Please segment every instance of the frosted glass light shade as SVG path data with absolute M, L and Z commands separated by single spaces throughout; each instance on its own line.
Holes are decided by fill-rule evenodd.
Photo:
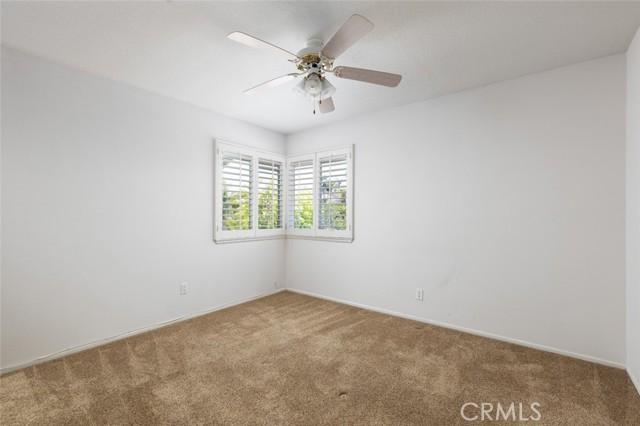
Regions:
M 295 92 L 302 97 L 312 100 L 323 100 L 332 96 L 336 90 L 334 86 L 325 78 L 320 77 L 318 74 L 312 73 L 297 84 L 294 88 Z

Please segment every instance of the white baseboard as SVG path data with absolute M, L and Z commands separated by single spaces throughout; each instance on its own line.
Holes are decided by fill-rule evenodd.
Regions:
M 640 394 L 640 380 L 637 379 L 630 369 L 627 368 L 627 372 L 638 393 Z
M 293 292 L 323 299 L 364 309 L 403 318 L 417 321 L 450 329 L 505 342 L 566 356 L 607 366 L 621 369 L 625 369 L 626 365 L 590 356 L 562 350 L 521 340 L 506 337 L 473 329 L 458 326 L 398 312 L 348 301 L 293 288 L 287 288 L 287 291 Z
M 76 347 L 70 348 L 32 360 L 6 367 L 0 368 L 0 375 L 6 374 L 11 372 L 49 361 L 109 343 L 166 326 L 200 316 L 258 299 L 287 290 L 281 287 L 280 289 L 259 295 L 253 296 L 211 308 L 170 320 L 123 333 L 118 335 L 84 344 Z
M 484 332 L 437 321 L 427 319 L 394 311 L 379 308 L 292 288 L 281 288 L 271 292 L 238 300 L 164 322 L 148 326 L 111 337 L 64 350 L 32 360 L 0 369 L 0 375 L 59 358 L 149 331 L 182 321 L 204 315 L 274 294 L 284 291 L 289 291 L 339 303 L 389 315 L 417 321 L 463 332 L 536 349 L 621 369 L 627 368 L 622 364 L 533 343 Z M 627 373 L 640 394 L 640 381 L 627 369 Z

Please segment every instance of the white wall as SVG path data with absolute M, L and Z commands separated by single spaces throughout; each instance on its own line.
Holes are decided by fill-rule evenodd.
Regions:
M 640 393 L 640 29 L 627 53 L 627 214 L 627 369 Z
M 55 65 L 11 50 L 2 49 L 2 269 L 1 366 L 5 368 L 56 352 L 192 313 L 273 291 L 275 280 L 284 286 L 284 240 L 220 245 L 213 243 L 213 138 L 221 138 L 284 153 L 284 136 L 151 93 Z M 179 296 L 179 282 L 188 281 L 191 293 Z
M 495 335 L 622 366 L 625 362 L 625 55 L 616 55 L 407 106 L 292 135 L 287 140 L 288 154 L 302 153 L 321 147 L 355 143 L 355 240 L 352 244 L 288 240 L 286 253 L 287 283 L 289 288 Z M 413 300 L 416 287 L 425 288 L 425 302 Z M 334 100 L 340 108 L 339 88 Z
M 625 364 L 625 56 L 617 55 L 362 117 L 287 137 L 288 154 L 302 153 L 321 147 L 355 144 L 355 240 L 352 244 L 287 240 L 286 269 L 287 287 L 563 351 L 616 364 Z M 283 240 L 221 245 L 212 243 L 213 138 L 217 137 L 283 153 L 284 136 L 179 102 L 4 49 L 2 55 L 2 209 L 1 368 L 5 368 L 72 347 L 272 291 L 274 280 L 285 285 Z M 629 370 L 637 372 L 638 335 L 629 325 Z M 629 281 L 629 324 L 637 324 L 638 286 Z M 628 149 L 638 154 L 638 121 L 629 119 Z M 629 54 L 629 69 L 638 69 L 638 36 Z M 629 96 L 629 117 L 638 117 L 638 98 Z M 638 92 L 637 72 L 629 72 L 629 94 Z M 188 280 L 191 294 L 178 296 L 178 283 Z M 425 288 L 425 302 L 414 301 L 415 287 Z M 333 268 L 317 268 L 319 255 Z M 628 176 L 638 172 L 636 159 Z

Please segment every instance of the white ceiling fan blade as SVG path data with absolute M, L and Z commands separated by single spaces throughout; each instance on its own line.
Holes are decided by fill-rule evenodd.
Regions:
M 365 35 L 373 29 L 374 24 L 360 15 L 354 14 L 347 21 L 326 44 L 321 51 L 321 55 L 326 58 L 335 59 L 343 53 Z
M 403 77 L 401 75 L 359 68 L 347 67 L 339 66 L 334 69 L 335 76 L 341 78 L 360 81 L 375 84 L 391 87 L 397 87 Z
M 323 100 L 319 103 L 319 109 L 321 113 L 327 113 L 331 112 L 335 110 L 335 107 L 333 101 L 331 97 L 330 97 Z
M 298 59 L 297 56 L 290 52 L 264 41 L 244 33 L 240 32 L 231 32 L 227 37 L 232 40 L 239 42 L 248 46 L 256 48 L 273 53 L 281 56 L 290 61 L 295 61 Z
M 289 74 L 278 77 L 258 85 L 244 91 L 245 94 L 250 94 L 250 95 L 262 92 L 268 89 L 278 86 L 287 82 L 293 80 L 301 74 L 294 74 Z

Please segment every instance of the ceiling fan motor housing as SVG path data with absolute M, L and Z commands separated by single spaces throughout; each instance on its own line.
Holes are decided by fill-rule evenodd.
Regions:
M 316 69 L 327 71 L 331 70 L 333 64 L 333 60 L 328 58 L 323 58 L 320 53 L 325 44 L 320 39 L 312 39 L 307 42 L 307 46 L 297 53 L 299 60 L 297 66 L 300 71 L 306 71 Z
M 319 57 L 319 52 L 323 49 L 324 44 L 321 40 L 317 39 L 310 39 L 307 43 L 306 47 L 300 50 L 297 54 L 298 58 L 302 58 L 307 55 L 312 54 Z

